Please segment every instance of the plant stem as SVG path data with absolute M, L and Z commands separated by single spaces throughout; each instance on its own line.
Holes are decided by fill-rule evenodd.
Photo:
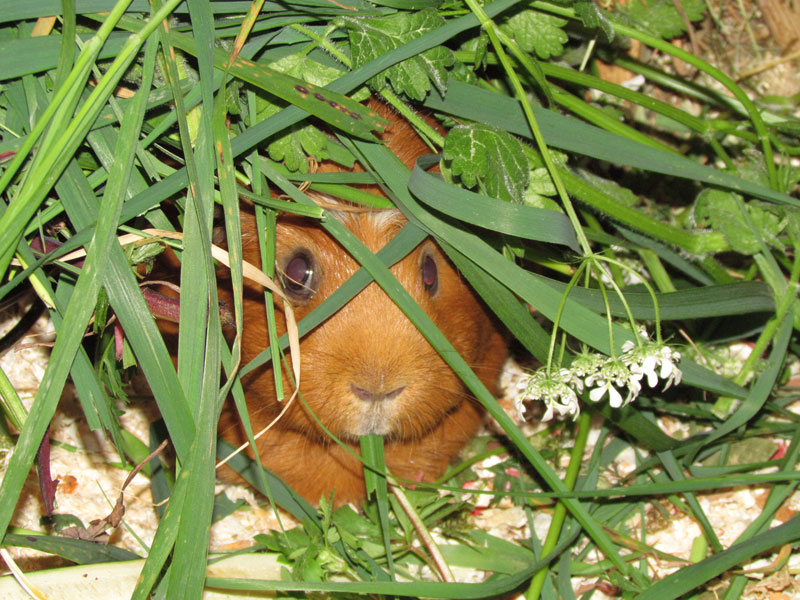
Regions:
M 515 94 L 523 109 L 536 142 L 546 166 L 552 178 L 568 217 L 573 226 L 579 243 L 585 255 L 591 254 L 591 249 L 574 208 L 560 177 L 538 125 L 526 93 L 500 40 L 502 34 L 480 5 L 476 0 L 467 0 L 467 5 L 476 16 L 487 33 L 501 63 L 514 88 Z M 504 41 L 510 47 L 521 64 L 534 74 L 537 70 L 527 55 L 521 52 L 513 41 L 505 37 Z
M 582 412 L 577 421 L 578 432 L 571 455 L 570 461 L 564 481 L 565 485 L 569 490 L 573 489 L 581 467 L 583 454 L 587 443 L 591 418 L 589 412 Z M 563 527 L 567 511 L 563 503 L 559 502 L 554 509 L 551 524 L 541 552 L 542 557 L 547 556 L 555 547 Z M 544 568 L 534 575 L 525 596 L 526 600 L 537 600 L 540 595 L 548 574 L 548 570 Z
M 438 546 L 428 530 L 414 507 L 408 499 L 403 490 L 396 482 L 389 478 L 389 487 L 413 525 L 422 542 L 428 550 L 444 582 L 456 582 L 455 578 L 449 566 L 441 553 Z

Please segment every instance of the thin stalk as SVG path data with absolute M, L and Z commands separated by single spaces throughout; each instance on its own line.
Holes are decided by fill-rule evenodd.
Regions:
M 0 369 L 0 398 L 2 398 L 2 407 L 4 412 L 11 423 L 20 432 L 27 418 L 27 411 L 21 401 L 16 391 L 1 367 Z
M 569 219 L 573 226 L 579 243 L 585 255 L 591 254 L 591 248 L 569 197 L 550 154 L 548 148 L 539 128 L 527 95 L 500 40 L 502 33 L 496 26 L 476 0 L 467 0 L 467 5 L 476 16 L 484 29 L 487 33 L 501 63 L 514 88 L 515 94 L 523 109 L 535 140 L 550 174 Z M 536 69 L 532 64 L 528 56 L 521 52 L 513 41 L 504 36 L 506 43 L 510 43 L 509 47 L 516 51 L 515 55 L 522 65 L 535 75 Z
M 396 498 L 414 527 L 422 542 L 428 550 L 444 582 L 455 582 L 456 580 L 449 566 L 432 536 L 425 526 L 423 521 L 401 487 L 392 479 L 388 478 L 389 484 L 389 488 Z
M 569 491 L 573 489 L 581 467 L 583 454 L 587 443 L 591 418 L 589 412 L 582 412 L 578 419 L 578 431 L 571 455 L 570 461 L 564 481 L 565 485 Z M 567 509 L 563 503 L 559 502 L 554 509 L 551 523 L 540 556 L 547 556 L 556 546 L 566 517 Z M 548 568 L 543 568 L 534 575 L 525 596 L 526 600 L 537 600 L 540 595 L 548 574 Z
M 552 361 L 554 353 L 559 326 L 568 296 L 571 290 L 577 283 L 583 271 L 585 270 L 588 263 L 583 260 L 580 265 L 571 278 L 561 298 L 557 313 L 553 326 L 553 331 L 550 337 L 550 344 L 548 352 L 548 359 L 546 371 L 549 376 L 552 372 Z

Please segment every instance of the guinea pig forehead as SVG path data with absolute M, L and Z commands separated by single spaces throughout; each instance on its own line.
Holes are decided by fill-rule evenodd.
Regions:
M 393 209 L 387 210 L 367 211 L 351 213 L 338 212 L 334 215 L 373 252 L 377 252 L 384 246 L 400 231 L 407 221 L 400 211 Z

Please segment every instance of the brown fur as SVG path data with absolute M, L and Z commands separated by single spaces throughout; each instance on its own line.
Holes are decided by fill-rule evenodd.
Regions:
M 352 449 L 357 450 L 359 434 L 374 433 L 384 434 L 387 467 L 397 478 L 431 481 L 441 475 L 451 460 L 474 434 L 482 421 L 483 410 L 443 360 L 383 291 L 373 282 L 337 313 L 301 340 L 301 393 L 320 421 Z M 488 313 L 433 241 L 427 239 L 391 270 L 494 394 L 506 353 L 505 341 Z M 334 490 L 336 504 L 364 501 L 365 490 L 361 463 L 325 435 L 298 399 L 288 411 L 257 443 L 262 462 L 314 505 Z M 310 300 L 294 305 L 298 320 L 315 308 L 359 268 L 355 260 L 317 224 L 297 217 L 280 216 L 276 240 L 278 269 L 284 268 L 293 250 L 304 248 L 316 259 L 319 287 Z M 399 212 L 340 213 L 337 217 L 372 250 L 379 251 L 405 223 Z M 249 415 L 256 432 L 272 421 L 284 406 L 275 400 L 272 371 L 262 366 L 244 379 Z M 247 288 L 244 307 L 243 364 L 264 350 L 268 339 L 262 292 L 254 286 Z M 389 146 L 409 164 L 426 148 L 402 120 L 388 138 Z M 244 260 L 260 265 L 254 217 L 245 215 L 242 222 Z M 222 415 L 219 431 L 234 444 L 246 440 L 232 404 Z M 433 257 L 438 269 L 438 289 L 434 295 L 424 288 L 420 269 L 425 256 Z M 353 387 L 378 395 L 401 390 L 394 398 L 376 400 L 359 398 Z M 283 316 L 279 313 L 279 333 L 286 331 Z M 223 299 L 231 298 L 224 288 L 219 291 Z

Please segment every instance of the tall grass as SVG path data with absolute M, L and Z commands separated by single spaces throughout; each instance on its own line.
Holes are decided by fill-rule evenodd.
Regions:
M 96 311 L 110 307 L 125 332 L 125 346 L 149 382 L 181 466 L 133 596 L 200 597 L 203 587 L 475 599 L 522 590 L 531 598 L 574 597 L 570 577 L 591 574 L 635 598 L 673 598 L 700 591 L 722 575 L 727 597 L 738 597 L 747 581 L 736 570 L 755 557 L 800 539 L 796 518 L 770 530 L 775 514 L 796 488 L 800 429 L 796 414 L 785 409 L 797 395 L 783 390 L 787 360 L 797 354 L 800 209 L 796 194 L 797 119 L 754 100 L 727 74 L 662 39 L 666 32 L 582 1 L 569 4 L 499 0 L 486 4 L 421 0 L 245 2 L 14 2 L 0 1 L 0 301 L 30 284 L 47 305 L 58 335 L 41 386 L 27 415 L 4 376 L 0 382 L 3 408 L 20 432 L 0 489 L 0 529 L 6 545 L 29 543 L 6 532 L 67 378 L 73 380 L 87 420 L 130 458 L 142 453 L 116 422 L 111 371 L 81 343 Z M 214 456 L 227 454 L 214 435 L 219 407 L 229 394 L 241 401 L 240 375 L 278 356 L 290 342 L 272 338 L 269 349 L 248 365 L 239 365 L 238 337 L 229 347 L 222 335 L 211 251 L 215 206 L 223 207 L 235 296 L 235 314 L 240 315 L 242 274 L 238 206 L 243 182 L 260 201 L 259 218 L 267 231 L 277 208 L 324 217 L 298 185 L 358 200 L 359 174 L 317 176 L 303 172 L 305 153 L 362 162 L 409 221 L 403 233 L 376 256 L 335 219 L 320 220 L 364 268 L 298 326 L 302 336 L 374 280 L 392 297 L 502 427 L 513 465 L 526 474 L 508 492 L 532 520 L 538 504 L 555 503 L 548 536 L 515 546 L 478 531 L 462 532 L 461 543 L 443 548 L 445 561 L 496 573 L 481 585 L 396 578 L 425 561 L 409 551 L 413 530 L 395 503 L 383 495 L 378 513 L 317 512 L 268 474 L 250 470 L 254 486 L 270 481 L 271 497 L 305 524 L 287 547 L 278 535 L 260 542 L 298 558 L 289 581 L 207 579 L 208 537 L 214 503 Z M 527 438 L 387 268 L 428 235 L 434 236 L 526 353 L 543 363 L 548 378 L 592 352 L 620 360 L 645 325 L 658 343 L 691 344 L 681 347 L 681 388 L 645 387 L 634 403 L 614 408 L 583 391 L 579 418 L 570 404 L 550 405 L 577 418 L 578 431 L 566 476 L 560 475 L 547 452 Z M 163 207 L 178 213 L 181 235 L 181 316 L 176 368 L 152 318 L 119 235 L 149 228 L 173 230 Z M 617 55 L 617 60 L 694 99 L 697 113 L 605 81 L 576 67 L 595 50 L 614 61 L 616 41 L 627 36 L 692 65 L 703 76 L 689 83 Z M 647 532 L 631 532 L 632 517 L 663 500 L 699 522 L 709 554 L 659 582 L 649 577 Z M 407 100 L 469 130 L 472 146 L 453 129 L 444 139 L 411 112 L 408 117 L 429 136 L 434 150 L 410 172 L 374 136 L 382 125 L 346 94 L 363 99 L 365 84 L 404 112 Z M 771 485 L 762 513 L 729 548 L 721 544 L 696 495 L 739 485 Z M 783 457 L 732 465 L 725 461 L 733 446 L 761 436 L 787 440 Z M 732 379 L 712 371 L 715 351 L 734 340 L 750 342 L 754 352 Z M 601 489 L 599 477 L 621 451 L 635 449 L 638 469 L 625 486 Z M 116 560 L 84 541 L 68 553 L 44 535 L 37 546 L 81 563 Z M 436 495 L 420 491 L 411 496 L 426 526 L 438 525 L 449 512 Z M 701 431 L 685 440 L 668 436 L 656 424 L 663 415 L 676 415 Z M 604 416 L 601 440 L 581 469 L 591 411 Z M 42 257 L 29 244 L 58 221 L 60 248 Z M 68 252 L 83 248 L 87 256 L 79 269 L 43 270 Z M 351 532 L 378 523 L 387 541 L 381 551 Z M 335 137 L 322 142 L 306 127 L 310 113 Z M 626 284 L 632 261 L 647 272 L 647 286 Z M 620 105 L 646 110 L 651 120 L 625 119 Z M 486 164 L 466 160 L 479 145 L 487 152 Z M 102 349 L 114 335 L 95 325 Z M 294 203 L 268 199 L 269 185 Z M 444 179 L 425 170 L 441 159 Z M 329 103 L 301 91 L 316 85 Z M 586 90 L 602 92 L 601 101 L 587 102 Z M 586 559 L 595 548 L 603 560 Z M 335 572 L 348 581 L 328 581 Z

